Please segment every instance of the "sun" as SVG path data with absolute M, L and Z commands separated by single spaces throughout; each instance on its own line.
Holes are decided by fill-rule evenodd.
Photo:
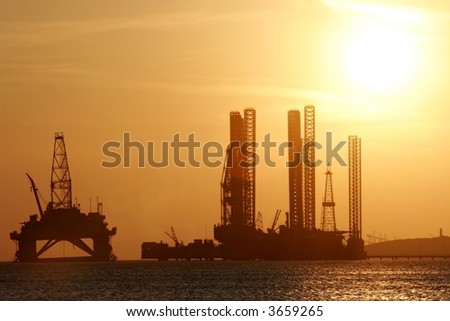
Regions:
M 381 91 L 392 90 L 406 85 L 413 75 L 416 62 L 415 52 L 412 37 L 404 30 L 379 24 L 379 25 L 366 26 L 357 30 L 350 38 L 345 49 L 344 55 L 345 63 L 345 71 L 353 85 L 361 89 L 372 91 Z

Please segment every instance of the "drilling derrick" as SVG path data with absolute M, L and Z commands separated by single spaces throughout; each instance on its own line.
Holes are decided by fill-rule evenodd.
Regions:
M 63 133 L 56 133 L 55 135 L 53 159 L 51 181 L 51 207 L 54 209 L 68 209 L 72 207 L 72 197 L 71 180 L 67 157 Z
M 304 228 L 303 213 L 303 204 L 302 200 L 303 196 L 302 187 L 302 170 L 301 151 L 302 147 L 300 134 L 301 130 L 300 113 L 298 110 L 292 110 L 288 112 L 288 140 L 290 144 L 289 151 L 289 196 L 289 226 L 292 228 Z
M 115 260 L 115 256 L 112 252 L 111 239 L 116 233 L 116 228 L 108 229 L 102 210 L 102 204 L 97 202 L 97 211 L 86 214 L 80 212 L 80 209 L 72 205 L 71 181 L 63 133 L 56 133 L 55 137 L 51 181 L 51 201 L 43 213 L 37 193 L 37 188 L 31 177 L 27 174 L 30 180 L 36 201 L 41 215 L 31 215 L 29 221 L 24 223 L 19 232 L 15 231 L 10 234 L 10 238 L 17 243 L 18 247 L 15 260 L 19 262 L 33 262 L 45 260 L 106 261 Z M 69 242 L 89 256 L 79 257 L 42 258 L 43 254 L 60 242 Z M 37 241 L 45 241 L 44 245 L 38 250 Z M 92 239 L 92 247 L 86 243 L 85 239 Z
M 304 226 L 305 230 L 311 231 L 315 229 L 315 145 L 315 111 L 314 106 L 305 106 L 304 111 L 304 150 L 304 188 L 303 192 L 304 198 L 303 204 L 304 208 Z
M 322 204 L 322 216 L 321 229 L 324 231 L 336 231 L 335 210 L 335 204 L 333 194 L 332 173 L 329 167 L 327 167 L 326 176 L 325 192 Z
M 348 154 L 349 168 L 349 230 L 348 249 L 350 257 L 355 258 L 363 257 L 366 255 L 364 251 L 364 242 L 362 239 L 362 202 L 361 179 L 361 139 L 356 136 L 349 136 L 349 150 Z

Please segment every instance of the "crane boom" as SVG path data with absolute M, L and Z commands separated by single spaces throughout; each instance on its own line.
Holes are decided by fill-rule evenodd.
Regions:
M 36 202 L 38 206 L 40 217 L 41 218 L 43 218 L 43 212 L 42 208 L 38 195 L 38 190 L 32 178 L 31 177 L 27 172 L 26 174 L 30 181 L 31 185 L 31 187 L 33 191 L 35 198 Z
M 173 227 L 171 227 L 171 234 L 170 234 L 166 232 L 164 233 L 167 235 L 175 242 L 176 247 L 179 247 L 181 245 L 177 238 L 175 231 Z
M 275 230 L 275 228 L 278 222 L 280 215 L 282 211 L 278 209 L 276 212 L 273 223 L 272 224 L 272 228 L 270 229 Z

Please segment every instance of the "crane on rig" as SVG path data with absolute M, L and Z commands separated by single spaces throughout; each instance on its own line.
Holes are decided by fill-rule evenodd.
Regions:
M 171 234 L 170 234 L 167 232 L 165 232 L 166 235 L 174 241 L 176 247 L 180 247 L 183 246 L 183 242 L 180 242 L 177 237 L 174 229 L 172 225 L 171 230 Z
M 38 194 L 38 189 L 34 181 L 28 173 L 26 173 L 26 174 L 29 179 L 31 184 L 31 188 L 34 194 L 35 198 L 39 211 L 40 218 L 42 219 L 44 214 L 41 204 Z
M 273 220 L 271 228 L 269 230 L 273 232 L 274 232 L 280 227 L 278 226 L 277 228 L 277 226 L 279 219 L 280 216 L 282 211 L 279 209 L 278 208 L 275 214 L 274 220 Z

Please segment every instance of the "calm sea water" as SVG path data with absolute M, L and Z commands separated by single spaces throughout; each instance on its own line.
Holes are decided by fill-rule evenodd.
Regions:
M 370 260 L 354 262 L 335 261 L 317 262 L 230 262 L 226 261 L 204 262 L 177 262 L 123 261 L 108 263 L 49 263 L 27 264 L 0 263 L 0 300 L 7 300 L 252 300 L 425 300 L 450 300 L 450 260 L 409 261 Z

